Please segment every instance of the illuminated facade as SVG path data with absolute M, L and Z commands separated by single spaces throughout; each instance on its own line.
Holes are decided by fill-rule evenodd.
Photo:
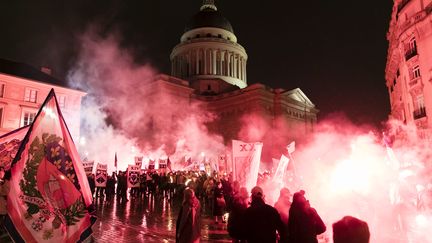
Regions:
M 219 119 L 208 126 L 210 130 L 222 135 L 228 144 L 233 139 L 238 138 L 239 132 L 244 124 L 240 121 L 245 114 L 256 114 L 267 123 L 269 130 L 277 130 L 279 134 L 267 134 L 266 136 L 282 137 L 287 141 L 301 139 L 313 131 L 317 120 L 318 111 L 315 106 L 299 88 L 292 90 L 275 89 L 261 84 L 247 85 L 247 61 L 248 57 L 245 49 L 237 42 L 237 38 L 230 23 L 218 10 L 213 1 L 209 0 L 204 0 L 199 12 L 187 23 L 179 44 L 174 47 L 170 56 L 171 64 L 171 76 L 161 76 L 158 82 L 169 82 L 169 80 L 176 80 L 177 86 L 182 87 L 183 92 L 179 89 L 177 95 L 188 93 L 191 99 L 202 101 L 207 109 L 215 113 Z M 184 91 L 189 86 L 190 90 Z M 186 95 L 181 95 L 183 99 Z
M 41 105 L 44 101 L 50 90 L 54 88 L 61 110 L 70 131 L 74 139 L 79 138 L 80 124 L 80 115 L 81 99 L 87 93 L 62 86 L 62 82 L 52 77 L 49 69 L 45 68 L 41 71 L 25 64 L 0 59 L 0 136 L 18 128 L 29 124 L 33 121 Z
M 387 36 L 389 43 L 387 62 L 385 76 L 391 103 L 391 118 L 397 119 L 407 124 L 415 124 L 417 128 L 418 136 L 427 139 L 432 139 L 432 135 L 431 131 L 432 125 L 432 13 L 432 0 L 395 0 L 393 8 L 389 30 Z

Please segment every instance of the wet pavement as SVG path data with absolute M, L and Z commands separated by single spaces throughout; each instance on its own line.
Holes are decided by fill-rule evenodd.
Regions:
M 156 199 L 149 198 L 141 199 L 131 199 L 127 202 L 121 203 L 115 199 L 109 202 L 98 200 L 96 204 L 98 220 L 93 226 L 93 236 L 85 242 L 114 242 L 118 243 L 123 242 L 175 242 L 175 231 L 177 215 L 180 207 L 180 200 L 171 201 L 164 197 L 156 197 Z M 202 212 L 201 242 L 231 242 L 226 229 L 226 224 L 219 222 L 219 224 L 215 224 L 210 216 Z M 0 237 L 0 242 L 12 242 L 6 234 Z

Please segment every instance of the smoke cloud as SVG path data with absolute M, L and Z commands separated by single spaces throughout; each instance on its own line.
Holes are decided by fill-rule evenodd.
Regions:
M 150 159 L 165 159 L 169 156 L 174 168 L 181 168 L 185 156 L 195 158 L 203 152 L 209 157 L 219 155 L 216 153 L 225 149 L 220 136 L 208 133 L 205 124 L 212 121 L 217 117 L 203 109 L 201 104 L 186 97 L 169 94 L 170 90 L 157 81 L 165 77 L 158 75 L 158 71 L 148 64 L 136 64 L 130 52 L 119 45 L 120 39 L 113 35 L 104 38 L 92 31 L 88 31 L 80 37 L 81 45 L 80 53 L 75 65 L 69 72 L 68 79 L 73 86 L 89 93 L 83 102 L 81 125 L 81 145 L 79 150 L 87 159 L 108 164 L 109 171 L 114 171 L 114 154 L 117 153 L 118 161 L 118 169 L 122 170 L 126 169 L 128 164 L 134 164 L 134 156 L 140 155 Z

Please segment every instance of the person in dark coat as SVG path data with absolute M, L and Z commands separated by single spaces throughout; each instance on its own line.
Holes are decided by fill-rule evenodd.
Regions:
M 333 224 L 333 239 L 334 243 L 369 243 L 370 235 L 369 228 L 367 223 L 354 217 L 350 216 L 346 216 Z
M 225 220 L 223 218 L 224 212 L 225 214 L 226 201 L 225 201 L 223 185 L 222 185 L 221 181 L 217 181 L 216 186 L 214 190 L 214 200 L 213 215 L 215 219 L 215 223 L 217 224 L 218 222 L 218 218 L 222 218 L 221 219 L 225 224 Z
M 281 237 L 281 242 L 286 242 L 286 232 L 284 228 L 279 214 L 275 208 L 265 203 L 263 190 L 257 186 L 252 189 L 251 194 L 251 206 L 247 208 L 245 214 L 244 219 L 246 230 L 246 238 L 248 243 L 272 243 L 276 242 L 277 236 L 276 232 L 278 232 Z
M 89 174 L 87 178 L 88 180 L 89 185 L 92 195 L 92 197 L 96 196 L 94 195 L 95 191 L 95 183 L 94 174 L 90 174 L 90 176 Z
M 285 226 L 285 229 L 288 225 L 288 215 L 291 204 L 291 194 L 289 190 L 289 189 L 284 187 L 280 190 L 280 194 L 279 198 L 275 204 L 274 206 L 278 211 L 280 215 L 281 219 Z
M 244 221 L 245 213 L 248 206 L 248 193 L 246 187 L 241 187 L 238 192 L 234 197 L 232 201 L 231 210 L 228 220 L 227 230 L 232 239 L 232 243 L 246 243 L 245 234 L 246 230 L 244 226 L 245 222 Z
M 324 233 L 326 231 L 326 227 L 324 223 L 320 217 L 315 209 L 310 206 L 309 201 L 305 197 L 305 191 L 301 190 L 301 191 L 294 193 L 293 200 L 291 207 L 289 211 L 288 228 L 289 243 L 318 243 L 317 235 Z
M 183 201 L 176 223 L 176 243 L 200 243 L 201 219 L 201 209 L 199 201 L 195 196 L 195 194 L 193 190 L 189 188 L 185 188 L 184 193 Z

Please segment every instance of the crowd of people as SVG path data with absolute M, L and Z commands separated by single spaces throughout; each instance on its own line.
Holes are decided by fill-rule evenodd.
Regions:
M 230 212 L 228 222 L 228 231 L 233 243 L 272 243 L 276 242 L 295 243 L 318 243 L 317 236 L 325 232 L 326 227 L 323 221 L 314 208 L 310 206 L 309 202 L 305 196 L 305 191 L 301 191 L 294 193 L 292 203 L 288 200 L 290 193 L 287 188 L 282 188 L 279 200 L 274 207 L 265 203 L 265 195 L 261 187 L 255 186 L 251 191 L 250 200 L 246 189 L 242 187 L 237 191 L 233 191 L 234 194 L 231 203 Z M 201 208 L 200 203 L 195 195 L 194 190 L 190 188 L 186 188 L 184 192 L 184 197 L 180 212 L 177 219 L 176 232 L 176 242 L 181 243 L 193 243 L 200 242 L 200 214 Z M 352 216 L 347 216 L 338 221 L 333 224 L 333 239 L 334 243 L 368 243 L 370 238 L 370 233 L 367 223 Z
M 255 186 L 249 193 L 245 187 L 241 187 L 238 182 L 232 180 L 231 175 L 208 174 L 204 172 L 188 171 L 181 171 L 165 173 L 150 172 L 140 175 L 138 187 L 128 189 L 126 170 L 108 176 L 106 187 L 96 187 L 94 174 L 88 176 L 89 183 L 94 199 L 109 204 L 116 198 L 119 203 L 125 203 L 129 200 L 142 199 L 151 197 L 158 198 L 163 197 L 172 202 L 177 199 L 182 200 L 176 223 L 176 242 L 183 243 L 194 243 L 200 241 L 201 227 L 201 216 L 204 214 L 213 218 L 215 224 L 225 224 L 229 235 L 235 243 L 256 243 L 276 242 L 299 243 L 318 243 L 317 236 L 326 231 L 326 226 L 316 210 L 311 206 L 305 196 L 305 191 L 298 191 L 292 195 L 288 188 L 282 188 L 279 198 L 273 206 L 266 203 L 265 193 L 260 186 Z M 348 216 L 333 224 L 333 238 L 335 243 L 368 243 L 370 235 L 367 223 L 353 217 Z M 0 217 L 4 217 L 7 213 L 6 206 L 6 199 L 10 174 L 2 171 L 0 177 Z

